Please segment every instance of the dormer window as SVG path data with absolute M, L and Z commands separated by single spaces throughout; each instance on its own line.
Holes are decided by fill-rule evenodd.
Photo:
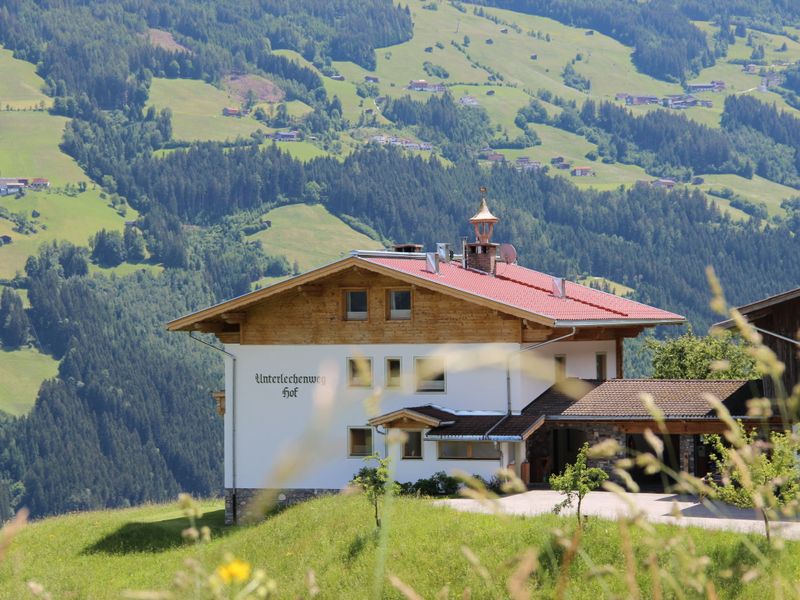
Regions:
M 345 290 L 345 316 L 346 320 L 361 321 L 367 320 L 368 316 L 367 290 Z
M 404 290 L 390 290 L 388 293 L 388 320 L 407 320 L 411 319 L 411 290 L 406 289 Z

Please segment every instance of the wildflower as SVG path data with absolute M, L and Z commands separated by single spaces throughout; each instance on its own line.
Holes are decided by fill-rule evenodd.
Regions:
M 244 582 L 249 578 L 251 571 L 251 566 L 248 562 L 237 559 L 232 559 L 227 564 L 219 566 L 216 570 L 216 574 L 223 582 L 227 584 L 233 581 L 238 582 Z

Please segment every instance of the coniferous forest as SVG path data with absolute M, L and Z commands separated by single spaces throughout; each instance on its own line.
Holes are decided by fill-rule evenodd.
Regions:
M 346 60 L 374 70 L 376 49 L 410 39 L 412 26 L 409 10 L 388 0 L 248 0 L 236 2 L 135 0 L 130 2 L 9 0 L 0 7 L 0 43 L 36 66 L 54 100 L 52 112 L 70 117 L 61 145 L 97 185 L 124 198 L 141 216 L 122 233 L 98 232 L 86 248 L 66 243 L 46 244 L 7 287 L 28 290 L 29 309 L 12 290 L 0 296 L 0 344 L 11 349 L 29 342 L 60 361 L 58 376 L 42 385 L 35 407 L 26 417 L 0 419 L 0 522 L 24 504 L 35 516 L 172 498 L 179 491 L 213 496 L 222 486 L 222 428 L 208 395 L 222 384 L 221 362 L 214 352 L 187 337 L 164 332 L 166 321 L 198 308 L 247 292 L 258 278 L 291 273 L 287 259 L 268 255 L 242 233 L 256 216 L 280 205 L 314 201 L 385 240 L 422 243 L 457 242 L 466 235 L 480 185 L 488 187 L 493 211 L 503 217 L 499 237 L 516 245 L 523 265 L 569 278 L 596 272 L 636 289 L 636 299 L 686 315 L 698 331 L 713 322 L 703 267 L 713 265 L 733 303 L 748 302 L 800 283 L 800 201 L 786 201 L 786 218 L 734 221 L 698 191 L 667 191 L 643 185 L 604 191 L 581 190 L 563 178 L 501 165 L 483 168 L 471 154 L 494 136 L 481 108 L 459 107 L 448 94 L 421 103 L 406 97 L 387 101 L 384 114 L 438 142 L 447 161 L 410 155 L 390 147 L 364 146 L 346 157 L 323 157 L 303 162 L 260 139 L 186 143 L 173 140 L 171 112 L 145 109 L 152 77 L 184 77 L 216 82 L 231 72 L 258 72 L 280 85 L 289 99 L 303 100 L 310 108 L 305 132 L 323 136 L 346 126 L 340 99 L 327 93 L 318 73 L 273 51 L 294 49 L 324 73 L 333 73 L 331 61 Z M 726 102 L 721 131 L 660 110 L 639 118 L 612 104 L 566 106 L 555 125 L 597 139 L 610 157 L 688 179 L 694 172 L 758 173 L 800 188 L 800 120 L 750 97 Z M 663 79 L 680 80 L 715 59 L 705 37 L 688 19 L 715 16 L 725 2 L 494 1 L 480 3 L 531 12 L 610 34 L 634 47 L 633 60 L 641 71 Z M 753 22 L 800 17 L 794 2 L 743 2 L 739 14 Z M 145 253 L 165 271 L 120 277 L 91 274 L 90 261 L 105 267 L 143 258 Z M 147 44 L 142 35 L 150 26 L 168 30 L 192 52 L 174 53 Z M 517 117 L 523 123 L 549 119 L 534 102 Z M 746 129 L 750 146 L 731 142 Z M 788 158 L 777 162 L 764 159 L 775 152 Z

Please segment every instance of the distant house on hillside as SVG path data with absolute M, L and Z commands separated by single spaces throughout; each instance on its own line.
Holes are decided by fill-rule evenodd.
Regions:
M 660 178 L 652 181 L 651 184 L 654 187 L 656 187 L 670 190 L 674 188 L 676 184 L 675 180 L 664 178 Z
M 699 100 L 695 96 L 688 94 L 678 94 L 674 95 L 669 95 L 664 97 L 661 103 L 665 107 L 675 109 L 684 109 L 696 106 L 699 104 Z
M 691 93 L 710 92 L 708 91 L 719 92 L 726 90 L 726 85 L 724 81 L 718 80 L 713 80 L 709 83 L 693 83 L 687 84 L 687 91 Z
M 567 162 L 561 162 L 554 165 L 555 168 L 561 170 L 569 170 L 571 167 L 571 163 Z
M 565 160 L 563 156 L 557 156 L 552 158 L 551 157 L 550 163 L 551 165 L 555 165 L 560 164 L 565 162 Z
M 761 71 L 761 66 L 756 64 L 747 64 L 742 69 L 744 73 L 749 74 L 757 74 Z
M 466 106 L 478 106 L 479 104 L 478 100 L 474 96 L 466 95 L 459 99 L 459 104 Z
M 515 168 L 521 171 L 538 170 L 542 168 L 542 163 L 539 161 L 534 161 L 529 157 L 525 156 L 521 156 L 516 159 L 515 164 Z
M 35 190 L 45 189 L 50 187 L 50 183 L 48 179 L 42 178 L 33 178 L 30 183 L 30 187 Z
M 233 116 L 237 117 L 241 116 L 242 112 L 240 108 L 230 107 L 225 107 L 222 111 L 223 116 Z
M 620 101 L 627 101 L 627 100 L 630 96 L 630 94 L 626 92 L 619 92 L 615 94 L 615 100 Z
M 289 142 L 300 141 L 301 137 L 299 131 L 294 130 L 294 131 L 283 132 L 279 131 L 274 133 L 274 139 L 277 141 Z
M 337 81 L 345 81 L 345 77 L 343 75 L 339 74 L 335 74 L 330 76 L 330 79 Z
M 428 82 L 423 79 L 418 80 L 411 80 L 408 85 L 407 89 L 414 91 L 431 92 L 445 92 L 445 86 L 441 84 L 435 84 Z
M 628 95 L 625 99 L 627 105 L 643 105 L 658 104 L 660 99 L 657 96 L 647 95 Z
M 505 162 L 506 158 L 505 157 L 502 153 L 494 152 L 492 152 L 486 156 L 486 160 L 490 161 L 491 162 L 496 162 L 500 163 Z
M 380 77 L 368 75 L 364 77 L 364 81 L 368 83 L 376 83 L 376 84 L 380 82 Z
M 595 176 L 595 173 L 592 167 L 584 166 L 574 167 L 571 171 L 571 176 Z

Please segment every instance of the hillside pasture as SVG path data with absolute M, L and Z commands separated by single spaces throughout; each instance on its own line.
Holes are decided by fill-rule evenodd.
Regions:
M 59 116 L 53 116 L 45 112 L 17 111 L 2 111 L 0 115 L 0 177 L 41 177 L 49 179 L 52 185 L 56 186 L 68 183 L 76 184 L 81 181 L 88 181 L 88 178 L 74 160 L 59 149 L 67 119 Z
M 737 175 L 725 174 L 713 174 L 711 175 L 703 175 L 704 183 L 698 186 L 706 192 L 710 189 L 720 190 L 724 188 L 729 188 L 739 195 L 757 204 L 763 202 L 766 206 L 770 215 L 783 215 L 784 211 L 780 206 L 782 200 L 789 198 L 800 196 L 800 191 L 793 188 L 776 183 L 756 175 L 750 180 Z M 730 203 L 724 199 L 714 198 L 715 200 L 721 200 L 726 206 Z
M 32 348 L 25 348 L 12 351 L 0 350 L 0 407 L 0 411 L 15 416 L 26 414 L 34 404 L 42 381 L 54 377 L 57 373 L 58 363 L 55 359 Z
M 86 192 L 70 196 L 56 189 L 47 191 L 29 192 L 21 199 L 10 196 L 0 197 L 0 206 L 7 208 L 12 213 L 23 213 L 36 223 L 37 233 L 24 235 L 11 231 L 12 243 L 0 247 L 0 278 L 10 278 L 23 269 L 27 258 L 37 252 L 40 244 L 56 240 L 68 241 L 78 245 L 86 246 L 90 237 L 100 229 L 117 230 L 124 229 L 125 220 L 135 220 L 139 214 L 129 206 L 125 217 L 120 216 L 108 203 L 107 199 L 100 198 L 100 190 L 90 187 Z M 8 221 L 0 219 L 0 224 L 6 228 L 10 226 Z M 31 214 L 34 210 L 40 213 L 39 217 L 32 219 Z
M 223 85 L 232 96 L 238 99 L 239 104 L 244 103 L 251 92 L 257 102 L 278 102 L 284 99 L 285 95 L 284 91 L 278 86 L 267 78 L 257 75 L 249 74 L 247 75 L 230 75 L 224 79 Z
M 42 92 L 42 88 L 44 84 L 44 80 L 36 74 L 36 67 L 31 63 L 14 58 L 12 52 L 0 46 L 0 84 L 0 110 L 14 109 L 14 110 L 38 108 L 41 102 L 46 107 L 51 106 L 52 100 Z
M 135 597 L 203 597 L 194 586 L 207 586 L 210 575 L 236 557 L 248 573 L 262 568 L 267 578 L 274 581 L 276 598 L 359 598 L 505 598 L 524 551 L 535 548 L 533 569 L 515 584 L 532 597 L 585 599 L 619 597 L 656 597 L 648 557 L 658 555 L 658 564 L 667 571 L 657 588 L 670 598 L 679 583 L 672 578 L 707 581 L 701 589 L 713 590 L 718 598 L 760 599 L 792 596 L 771 591 L 788 589 L 800 568 L 800 543 L 789 541 L 779 547 L 770 547 L 761 536 L 677 526 L 655 525 L 651 532 L 633 522 L 624 530 L 614 521 L 591 517 L 583 530 L 580 549 L 562 576 L 566 544 L 573 535 L 574 518 L 549 514 L 526 518 L 464 513 L 433 505 L 428 499 L 397 498 L 383 508 L 383 527 L 377 532 L 368 503 L 362 496 L 336 495 L 300 503 L 251 526 L 224 527 L 222 501 L 204 501 L 198 527 L 209 526 L 211 537 L 208 543 L 184 543 L 180 532 L 190 524 L 175 504 L 70 514 L 32 523 L 14 538 L 6 561 L 0 563 L 0 598 L 28 598 L 28 582 L 35 581 L 55 598 L 120 598 L 125 590 L 171 590 L 179 570 L 187 575 L 190 593 L 139 595 Z M 231 580 L 216 597 L 235 597 L 245 584 Z M 389 582 L 392 575 L 415 591 L 415 596 L 401 595 Z M 624 568 L 625 555 L 635 568 Z
M 233 140 L 239 137 L 249 137 L 256 129 L 266 133 L 270 130 L 251 117 L 223 117 L 222 110 L 226 107 L 239 107 L 242 101 L 232 93 L 224 91 L 209 84 L 198 80 L 153 78 L 151 86 L 149 103 L 158 109 L 169 108 L 172 112 L 173 139 L 185 141 L 196 141 L 211 140 L 218 141 Z
M 300 271 L 306 271 L 337 259 L 354 249 L 378 249 L 383 248 L 380 243 L 357 231 L 332 214 L 322 205 L 295 204 L 276 208 L 266 213 L 262 218 L 272 222 L 271 228 L 252 235 L 247 239 L 260 241 L 267 254 L 285 256 L 291 264 L 296 261 Z

